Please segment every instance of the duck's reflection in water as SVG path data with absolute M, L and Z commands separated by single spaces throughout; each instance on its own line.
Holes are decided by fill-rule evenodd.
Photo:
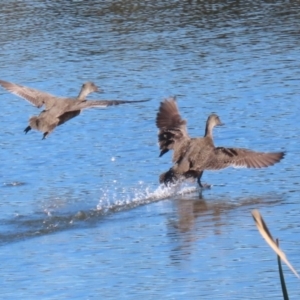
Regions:
M 192 252 L 192 248 L 195 241 L 202 239 L 209 238 L 215 235 L 220 235 L 224 232 L 229 230 L 225 228 L 229 226 L 235 226 L 232 223 L 234 218 L 230 218 L 230 215 L 236 211 L 236 213 L 240 213 L 244 216 L 245 214 L 252 218 L 250 213 L 252 209 L 264 206 L 270 206 L 278 204 L 283 200 L 283 196 L 273 195 L 263 195 L 254 197 L 236 198 L 224 197 L 226 198 L 199 197 L 199 195 L 189 196 L 181 196 L 180 198 L 174 199 L 174 204 L 176 207 L 176 216 L 168 220 L 168 236 L 171 238 L 174 245 L 172 256 L 175 258 L 177 251 L 182 252 L 183 251 L 188 255 Z

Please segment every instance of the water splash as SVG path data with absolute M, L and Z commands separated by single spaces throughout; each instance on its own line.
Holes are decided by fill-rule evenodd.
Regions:
M 116 193 L 118 192 L 111 193 L 111 190 L 103 191 L 103 193 L 96 208 L 96 210 L 106 214 L 112 212 L 128 209 L 158 201 L 169 198 L 173 196 L 187 194 L 195 192 L 198 188 L 180 184 L 182 185 L 171 185 L 167 186 L 161 185 L 152 191 L 150 187 L 145 186 L 143 182 L 140 182 L 138 187 L 127 190 L 123 188 L 121 193 Z

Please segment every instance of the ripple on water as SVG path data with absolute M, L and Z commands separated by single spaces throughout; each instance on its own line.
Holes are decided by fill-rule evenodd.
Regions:
M 45 141 L 41 141 L 41 134 L 33 131 L 25 136 L 23 132 L 30 116 L 38 113 L 35 107 L 1 89 L 0 140 L 1 174 L 0 231 L 2 277 L 1 294 L 5 299 L 52 299 L 115 298 L 118 291 L 128 298 L 199 299 L 240 299 L 281 298 L 275 258 L 257 233 L 249 210 L 260 208 L 274 234 L 281 238 L 283 248 L 293 264 L 299 257 L 299 203 L 300 180 L 299 115 L 300 107 L 299 28 L 300 10 L 298 1 L 93 1 L 92 7 L 89 1 L 29 1 L 3 0 L 0 12 L 1 79 L 27 85 L 58 95 L 76 95 L 83 82 L 92 80 L 105 91 L 100 95 L 91 95 L 91 99 L 152 100 L 147 103 L 114 107 L 103 110 L 89 110 L 60 127 Z M 287 150 L 287 155 L 281 163 L 264 170 L 226 170 L 218 172 L 205 172 L 204 179 L 215 185 L 200 196 L 196 186 L 165 188 L 157 185 L 158 175 L 171 167 L 171 155 L 158 158 L 157 131 L 154 120 L 160 100 L 171 95 L 177 95 L 182 117 L 188 120 L 189 135 L 202 136 L 206 118 L 212 112 L 218 113 L 226 126 L 215 131 L 216 146 L 235 146 L 267 151 Z M 292 298 L 299 299 L 298 282 L 287 276 Z

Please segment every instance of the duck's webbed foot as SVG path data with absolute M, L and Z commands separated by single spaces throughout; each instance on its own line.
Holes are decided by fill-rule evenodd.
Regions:
M 50 132 L 45 132 L 43 135 L 43 136 L 42 140 L 46 139 L 46 138 L 49 133 Z
M 199 175 L 197 179 L 197 182 L 199 186 L 201 189 L 201 190 L 204 189 L 210 189 L 212 185 L 204 183 L 201 183 L 201 179 L 203 172 L 203 170 Z
M 25 134 L 26 134 L 32 129 L 31 126 L 27 126 L 24 130 Z

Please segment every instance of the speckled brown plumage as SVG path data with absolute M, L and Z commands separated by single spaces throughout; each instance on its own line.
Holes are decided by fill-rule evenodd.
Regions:
M 180 116 L 175 98 L 172 97 L 161 102 L 156 120 L 156 124 L 159 129 L 158 137 L 161 156 L 170 150 L 173 150 L 173 167 L 168 171 L 160 175 L 160 182 L 166 184 L 170 182 L 174 182 L 182 178 L 197 178 L 199 186 L 202 187 L 201 178 L 204 170 L 219 170 L 230 166 L 240 168 L 261 168 L 273 165 L 281 160 L 284 156 L 284 152 L 258 152 L 241 148 L 235 148 L 215 147 L 213 140 L 213 127 L 223 124 L 215 113 L 209 116 L 206 123 L 205 133 L 203 138 L 190 138 L 187 132 L 186 123 Z

